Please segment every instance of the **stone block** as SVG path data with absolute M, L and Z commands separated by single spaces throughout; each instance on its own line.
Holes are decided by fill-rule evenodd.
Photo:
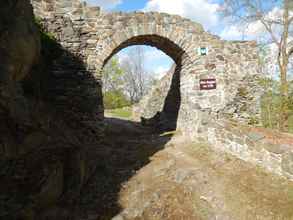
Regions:
M 63 193 L 64 177 L 64 173 L 63 166 L 61 162 L 57 162 L 57 163 L 49 167 L 48 168 L 48 175 L 45 180 L 42 184 L 40 190 L 38 194 L 33 196 L 33 200 L 38 204 L 38 207 L 47 207 L 51 205 L 54 205 L 62 194 Z
M 249 132 L 247 135 L 252 141 L 257 142 L 265 138 L 266 137 L 262 134 L 257 132 Z
M 286 172 L 287 172 L 292 175 L 293 175 L 293 151 L 290 151 L 282 155 L 282 165 L 281 163 L 282 169 Z

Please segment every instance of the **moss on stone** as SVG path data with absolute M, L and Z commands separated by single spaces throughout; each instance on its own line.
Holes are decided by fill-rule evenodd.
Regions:
M 247 88 L 242 87 L 238 89 L 238 95 L 242 97 L 246 97 L 249 93 L 247 90 Z
M 61 48 L 55 37 L 52 33 L 47 32 L 43 26 L 42 23 L 41 19 L 37 17 L 35 17 L 35 23 L 37 26 L 40 32 L 41 44 L 41 53 L 44 60 L 46 64 L 47 64 L 61 55 Z

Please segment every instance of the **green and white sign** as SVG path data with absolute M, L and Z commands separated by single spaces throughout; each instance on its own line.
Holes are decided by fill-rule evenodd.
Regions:
M 203 56 L 209 55 L 208 54 L 208 48 L 206 47 L 199 47 L 198 50 L 198 55 Z

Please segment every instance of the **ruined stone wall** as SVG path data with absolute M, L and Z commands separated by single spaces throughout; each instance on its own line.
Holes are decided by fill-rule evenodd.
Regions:
M 171 88 L 172 82 L 173 74 L 178 74 L 180 77 L 180 71 L 177 71 L 177 73 L 175 73 L 176 66 L 175 63 L 162 79 L 159 80 L 151 89 L 142 99 L 135 107 L 134 105 L 133 114 L 133 119 L 137 121 L 139 121 L 141 116 L 142 117 L 147 118 L 151 118 L 158 112 L 163 112 L 164 108 L 165 100 Z
M 293 136 L 290 134 L 282 134 L 277 132 L 264 129 L 256 128 L 240 125 L 236 123 L 232 123 L 226 120 L 211 120 L 208 122 L 201 124 L 196 138 L 201 141 L 208 142 L 217 150 L 226 152 L 253 164 L 261 167 L 270 172 L 291 180 L 293 180 Z
M 226 61 L 222 55 L 217 55 L 213 63 L 209 63 L 205 61 L 206 72 L 200 75 L 194 74 L 190 74 L 184 79 L 180 79 L 181 82 L 180 87 L 184 83 L 186 87 L 186 96 L 189 100 L 187 106 L 186 114 L 190 114 L 182 117 L 182 126 L 186 133 L 192 133 L 196 136 L 197 129 L 196 128 L 202 119 L 207 121 L 210 116 L 215 116 L 219 119 L 221 118 L 232 119 L 245 124 L 258 124 L 260 116 L 260 106 L 259 97 L 263 93 L 258 83 L 259 79 L 257 72 L 257 55 L 253 49 L 251 51 L 254 62 L 250 62 L 239 63 L 237 53 L 234 57 L 228 56 Z M 135 106 L 134 113 L 134 117 L 137 121 L 140 116 L 148 118 L 152 118 L 158 111 L 162 111 L 165 98 L 170 88 L 174 70 L 170 70 L 164 78 L 162 78 L 142 100 L 140 103 Z M 217 78 L 217 89 L 213 91 L 201 91 L 199 88 L 199 79 Z M 251 74 L 242 68 L 244 65 L 251 71 L 256 71 Z M 221 64 L 223 69 L 218 72 L 214 69 Z M 219 60 L 225 62 L 216 64 Z M 246 55 L 249 56 L 249 49 Z M 235 63 L 240 65 L 235 67 Z M 255 69 L 249 69 L 254 66 Z M 236 53 L 236 49 L 232 53 Z M 184 88 L 180 88 L 182 92 Z M 237 69 L 232 70 L 232 67 Z M 192 113 L 194 117 L 192 119 Z
M 42 0 L 32 0 L 36 15 L 41 17 L 49 32 L 53 33 L 62 46 L 78 56 L 87 64 L 87 68 L 92 74 L 96 81 L 97 88 L 101 88 L 101 80 L 102 68 L 111 57 L 120 50 L 128 46 L 141 44 L 154 46 L 163 51 L 172 58 L 180 67 L 180 105 L 177 128 L 185 132 L 197 132 L 197 125 L 202 118 L 203 114 L 234 118 L 246 123 L 257 120 L 259 116 L 258 100 L 259 90 L 257 86 L 258 64 L 257 46 L 255 42 L 232 42 L 222 40 L 218 37 L 205 32 L 201 25 L 179 16 L 174 16 L 163 13 L 152 12 L 148 13 L 137 12 L 133 13 L 105 13 L 96 8 L 89 7 L 79 1 L 59 0 L 46 1 Z M 199 90 L 199 79 L 215 78 L 217 82 L 217 89 L 206 91 Z M 208 55 L 200 56 L 197 52 L 199 47 L 206 47 L 209 51 Z M 95 113 L 101 118 L 103 110 L 101 97 Z
M 135 121 L 140 121 L 141 116 L 142 117 L 147 118 L 151 118 L 158 112 L 164 111 L 163 110 L 165 97 L 166 97 L 170 88 L 173 74 L 175 69 L 175 65 L 174 65 L 163 78 L 158 81 L 150 90 L 147 95 L 144 96 L 140 102 L 133 107 L 133 114 L 132 116 Z
M 50 95 L 57 106 L 65 108 L 84 115 L 84 122 L 88 121 L 86 115 L 94 116 L 101 121 L 103 120 L 103 109 L 101 85 L 101 79 L 95 76 L 96 70 L 94 66 L 94 62 L 88 64 L 88 58 L 95 46 L 90 44 L 90 39 L 92 36 L 91 29 L 85 21 L 89 22 L 91 16 L 97 16 L 99 13 L 99 8 L 94 8 L 88 9 L 79 0 L 74 1 L 33 1 L 34 10 L 37 18 L 41 23 L 47 33 L 52 34 L 62 47 L 68 53 L 56 58 L 50 68 L 53 75 L 50 91 Z
M 80 57 L 63 48 L 45 31 L 41 31 L 33 15 L 33 8 L 28 0 L 5 0 L 0 2 L 0 154 L 0 219 L 24 219 L 37 220 L 42 219 L 41 215 L 63 198 L 63 207 L 71 203 L 95 168 L 95 165 L 100 156 L 95 154 L 96 150 L 99 145 L 102 120 L 96 117 L 96 103 L 100 98 L 95 80 L 85 67 Z
M 0 158 L 13 158 L 20 152 L 26 150 L 19 148 L 16 138 L 10 133 L 9 125 L 16 130 L 25 131 L 31 126 L 32 120 L 32 116 L 30 112 L 30 108 L 25 97 L 21 81 L 30 74 L 33 66 L 39 61 L 41 48 L 39 34 L 33 20 L 32 8 L 27 2 L 5 1 L 1 1 L 0 6 L 0 46 L 0 121 L 1 119 L 0 128 Z M 14 16 L 10 15 L 14 12 Z M 14 124 L 15 123 L 19 123 L 20 125 Z

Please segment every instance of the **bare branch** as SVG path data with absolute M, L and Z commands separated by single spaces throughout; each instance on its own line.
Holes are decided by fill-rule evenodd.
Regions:
M 271 36 L 273 41 L 279 48 L 280 50 L 281 44 L 278 40 L 272 29 L 272 26 L 267 24 L 263 18 L 260 18 L 261 23 L 262 23 L 267 31 Z

